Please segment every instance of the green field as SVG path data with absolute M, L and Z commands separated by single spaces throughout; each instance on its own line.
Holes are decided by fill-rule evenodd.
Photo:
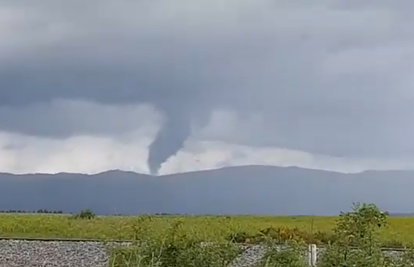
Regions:
M 128 240 L 133 239 L 138 227 L 145 228 L 148 234 L 155 237 L 162 234 L 178 221 L 180 222 L 180 229 L 187 234 L 208 241 L 217 241 L 222 240 L 234 233 L 244 232 L 250 235 L 255 235 L 261 230 L 271 227 L 278 228 L 297 228 L 306 232 L 324 232 L 329 233 L 334 225 L 337 217 L 285 216 L 234 216 L 230 217 L 210 216 L 153 216 L 145 220 L 141 217 L 101 216 L 90 220 L 74 219 L 69 216 L 62 215 L 14 214 L 0 214 L 0 237 L 9 237 L 52 238 L 99 239 L 105 240 L 112 239 Z M 388 219 L 389 225 L 383 229 L 380 236 L 384 244 L 414 244 L 414 217 L 393 217 Z

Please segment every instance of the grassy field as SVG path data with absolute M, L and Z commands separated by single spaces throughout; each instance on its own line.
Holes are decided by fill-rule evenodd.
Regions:
M 24 237 L 57 238 L 102 239 L 120 239 L 124 240 L 133 239 L 138 227 L 147 229 L 148 234 L 155 236 L 163 233 L 176 222 L 180 221 L 180 229 L 190 235 L 208 241 L 221 241 L 233 233 L 239 233 L 244 232 L 250 235 L 255 235 L 261 230 L 271 227 L 278 228 L 296 228 L 308 232 L 315 232 L 319 231 L 329 233 L 334 225 L 337 217 L 322 217 L 300 216 L 295 217 L 283 216 L 276 217 L 242 216 L 223 217 L 215 216 L 153 216 L 144 220 L 142 217 L 130 217 L 112 216 L 100 217 L 90 220 L 73 219 L 69 216 L 62 215 L 0 214 L 0 237 Z M 380 233 L 382 242 L 391 246 L 399 243 L 408 244 L 414 244 L 414 217 L 388 218 L 389 225 Z

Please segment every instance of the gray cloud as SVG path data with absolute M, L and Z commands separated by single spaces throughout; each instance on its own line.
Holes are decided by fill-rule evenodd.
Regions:
M 11 131 L 23 133 L 33 136 L 44 136 L 52 138 L 66 138 L 75 135 L 89 134 L 94 135 L 118 136 L 139 129 L 145 130 L 158 127 L 161 121 L 161 114 L 151 106 L 147 105 L 138 106 L 134 105 L 104 105 L 99 103 L 86 101 L 61 100 L 57 99 L 47 103 L 37 103 L 17 108 L 4 106 L 0 106 L 0 120 L 4 129 Z
M 235 132 L 215 137 L 234 142 L 266 146 L 271 145 L 331 155 L 384 157 L 414 155 L 414 146 L 410 142 L 414 129 L 409 116 L 414 110 L 414 38 L 412 34 L 414 3 L 407 1 L 322 1 L 305 4 L 301 1 L 238 0 L 224 1 L 143 1 L 90 1 L 86 4 L 80 1 L 63 2 L 51 1 L 32 3 L 3 5 L 9 26 L 0 42 L 0 60 L 5 63 L 0 66 L 0 104 L 11 109 L 56 98 L 90 100 L 108 104 L 150 103 L 166 114 L 170 122 L 178 122 L 166 130 L 171 132 L 164 148 L 169 152 L 171 143 L 181 144 L 191 132 L 187 130 L 191 120 L 205 125 L 208 114 L 220 108 L 234 110 L 241 118 Z M 23 119 L 13 123 L 1 123 L 4 130 L 26 132 Z M 59 136 L 63 133 L 52 131 L 47 134 Z

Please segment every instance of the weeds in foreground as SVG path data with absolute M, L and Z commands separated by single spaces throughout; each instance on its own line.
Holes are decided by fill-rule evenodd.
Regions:
M 242 252 L 236 242 L 260 242 L 264 249 L 264 256 L 258 263 L 257 267 L 301 267 L 308 266 L 307 257 L 307 243 L 309 236 L 298 229 L 268 228 L 253 236 L 244 232 L 240 232 L 230 235 L 227 240 L 222 242 L 206 243 L 199 239 L 191 236 L 181 228 L 182 221 L 177 220 L 164 232 L 157 239 L 148 234 L 151 222 L 151 216 L 138 220 L 134 228 L 135 238 L 133 245 L 127 248 L 113 248 L 111 267 L 195 267 L 226 267 Z M 414 250 L 408 249 L 398 254 L 394 252 L 387 253 L 381 250 L 381 244 L 379 240 L 379 234 L 381 229 L 387 226 L 387 214 L 383 213 L 374 204 L 362 204 L 356 203 L 350 212 L 340 214 L 328 243 L 323 252 L 319 253 L 317 267 L 330 267 L 334 266 L 347 267 L 404 267 L 413 266 L 414 256 Z
M 308 267 L 306 260 L 307 256 L 306 253 L 307 245 L 301 242 L 297 242 L 293 240 L 288 240 L 283 245 L 270 239 L 263 243 L 265 248 L 266 248 L 266 252 L 264 256 L 260 262 L 259 261 L 258 267 Z
M 382 251 L 379 239 L 379 230 L 387 225 L 387 214 L 383 213 L 374 204 L 365 204 L 355 203 L 352 211 L 345 213 L 341 213 L 334 229 L 334 233 L 336 242 L 328 245 L 325 250 L 319 258 L 318 266 L 323 267 L 330 267 L 334 266 L 351 267 L 404 267 L 413 266 L 412 250 L 408 248 L 399 254 L 388 254 Z
M 240 250 L 238 246 L 229 242 L 207 243 L 201 241 L 203 240 L 194 239 L 183 231 L 180 226 L 182 222 L 178 220 L 174 222 L 170 228 L 159 239 L 147 238 L 146 232 L 148 230 L 146 222 L 151 220 L 151 216 L 141 220 L 137 224 L 134 230 L 136 239 L 130 248 L 115 248 L 112 252 L 111 267 L 188 267 L 192 266 L 205 267 L 226 267 L 240 254 Z

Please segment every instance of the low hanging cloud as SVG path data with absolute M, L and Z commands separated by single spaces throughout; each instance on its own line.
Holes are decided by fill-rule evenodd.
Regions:
M 150 138 L 148 164 L 154 174 L 171 155 L 176 155 L 190 138 L 265 149 L 273 147 L 335 157 L 385 159 L 414 158 L 414 144 L 410 141 L 414 131 L 410 116 L 414 109 L 414 39 L 410 29 L 414 24 L 414 3 L 407 1 L 320 1 L 305 4 L 301 1 L 237 0 L 120 1 L 49 1 L 42 2 L 24 1 L 0 4 L 0 131 L 42 138 L 63 139 L 85 134 L 102 138 L 122 136 L 147 120 L 152 122 Z M 109 112 L 114 117 L 85 112 L 82 120 L 73 118 L 65 103 L 91 108 L 98 105 L 119 109 L 131 109 L 126 112 Z M 212 131 L 211 118 L 222 111 L 232 115 L 214 121 L 228 120 L 219 131 Z M 139 117 L 133 107 L 144 107 L 146 116 Z M 52 105 L 58 113 L 44 112 Z

